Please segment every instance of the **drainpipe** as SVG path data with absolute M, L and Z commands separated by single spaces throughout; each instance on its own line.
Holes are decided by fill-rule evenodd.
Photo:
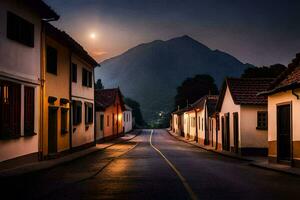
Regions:
M 72 142 L 73 126 L 73 117 L 72 119 L 73 110 L 71 109 L 73 104 L 72 99 L 72 78 L 73 74 L 72 63 L 72 52 L 69 48 L 69 55 L 70 69 L 70 73 L 69 80 L 70 78 L 69 82 L 70 80 L 69 87 L 69 142 L 70 150 L 71 152 L 73 148 L 72 146 Z

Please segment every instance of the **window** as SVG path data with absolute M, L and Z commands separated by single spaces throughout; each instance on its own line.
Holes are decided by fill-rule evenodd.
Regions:
M 73 125 L 77 125 L 81 123 L 82 119 L 82 105 L 81 101 L 73 101 Z
M 33 135 L 35 134 L 34 131 L 34 88 L 30 87 L 24 87 L 24 135 L 27 136 Z
M 34 25 L 26 20 L 10 12 L 7 12 L 7 38 L 13 40 L 30 47 L 34 47 Z
M 191 126 L 194 127 L 195 127 L 196 123 L 196 118 L 194 117 L 192 117 L 191 122 Z
M 104 116 L 102 113 L 100 116 L 100 131 L 103 131 L 104 126 L 103 128 L 104 122 Z
M 110 118 L 109 120 L 109 115 L 107 115 L 107 124 L 108 128 L 110 123 L 109 122 Z
M 68 133 L 68 109 L 66 108 L 61 108 L 61 134 L 65 134 Z
M 47 72 L 50 73 L 57 75 L 57 50 L 54 48 L 50 46 L 47 46 L 46 53 L 46 64 Z
M 86 102 L 85 105 L 85 124 L 92 124 L 93 122 L 93 104 L 91 103 Z
M 0 119 L 0 138 L 5 139 L 20 137 L 21 133 L 21 128 L 20 124 L 21 118 L 20 112 L 21 114 L 21 85 L 11 82 L 4 81 L 0 81 L 0 114 L 1 112 Z
M 82 68 L 82 85 L 88 87 L 92 87 L 92 72 L 89 71 L 84 68 Z
M 76 84 L 77 80 L 77 64 L 73 63 L 72 64 L 72 82 L 75 82 Z
M 266 130 L 267 130 L 268 119 L 268 115 L 267 111 L 258 111 L 257 114 L 257 129 Z

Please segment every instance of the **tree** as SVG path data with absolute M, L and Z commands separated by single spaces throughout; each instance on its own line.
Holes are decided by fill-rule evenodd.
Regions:
M 130 98 L 124 98 L 124 100 L 125 104 L 132 108 L 132 114 L 135 119 L 136 124 L 140 126 L 145 126 L 146 124 L 146 123 L 143 118 L 140 108 L 140 104 L 136 101 Z
M 187 103 L 191 104 L 205 95 L 210 94 L 215 95 L 213 94 L 218 94 L 218 89 L 215 83 L 214 78 L 209 75 L 205 74 L 200 74 L 202 75 L 196 75 L 196 76 L 192 78 L 188 78 L 182 82 L 182 84 L 178 87 L 177 88 L 177 94 L 175 97 L 175 107 L 179 106 L 181 108 L 187 107 Z
M 284 71 L 286 70 L 286 67 L 284 65 L 280 64 L 275 64 L 268 67 L 266 66 L 260 67 L 250 67 L 245 69 L 241 77 L 244 78 L 275 78 L 279 75 Z
M 102 83 L 101 79 L 98 79 L 96 83 L 95 84 L 95 89 L 104 89 L 104 87 Z

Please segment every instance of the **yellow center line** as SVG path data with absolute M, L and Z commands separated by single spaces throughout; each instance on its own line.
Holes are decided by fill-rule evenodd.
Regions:
M 198 199 L 196 195 L 191 188 L 187 181 L 177 169 L 166 157 L 163 153 L 152 144 L 152 140 L 153 130 L 151 130 L 150 139 L 149 141 L 152 148 L 156 150 L 163 158 L 171 168 L 176 174 L 179 178 L 189 195 L 192 200 L 194 200 Z

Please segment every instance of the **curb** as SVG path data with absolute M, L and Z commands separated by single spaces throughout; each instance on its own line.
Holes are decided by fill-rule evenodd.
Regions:
M 300 173 L 290 172 L 291 171 L 282 170 L 266 166 L 263 166 L 259 164 L 253 163 L 249 163 L 249 167 L 250 166 L 266 170 L 277 172 L 282 173 L 293 176 L 297 176 L 300 177 Z
M 194 146 L 210 152 L 211 152 L 227 157 L 244 161 L 253 162 L 253 160 L 245 158 L 238 156 L 227 154 L 216 150 L 210 149 L 208 149 L 203 146 L 198 145 L 185 140 L 186 139 L 179 138 L 181 137 L 176 136 L 173 134 L 168 130 L 166 130 L 169 134 L 178 140 Z
M 129 141 L 133 139 L 139 135 L 141 131 L 139 129 L 136 134 L 132 137 L 131 138 L 116 142 L 102 148 L 96 148 L 96 146 L 90 147 L 96 149 L 86 149 L 87 152 L 80 152 L 79 150 L 79 155 L 71 154 L 69 154 L 69 157 L 63 157 L 63 160 L 55 160 L 55 159 L 48 161 L 51 163 L 43 163 L 43 160 L 39 163 L 33 164 L 28 164 L 21 167 L 18 167 L 1 171 L 0 172 L 0 178 L 4 178 L 11 177 L 19 176 L 37 172 L 49 169 L 68 163 L 76 160 L 88 155 L 95 153 L 99 151 L 102 151 L 112 146 L 123 143 Z M 53 163 L 50 162 L 53 161 Z

